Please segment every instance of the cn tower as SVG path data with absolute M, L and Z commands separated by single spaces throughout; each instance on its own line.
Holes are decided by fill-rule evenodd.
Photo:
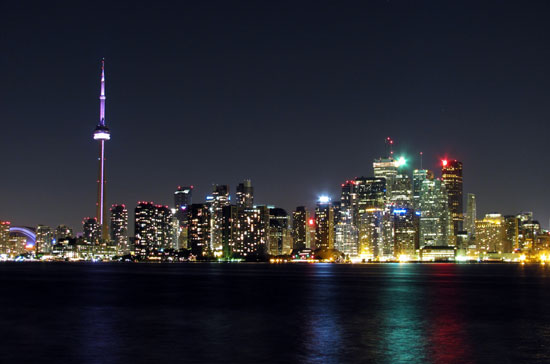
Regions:
M 108 224 L 106 221 L 105 189 L 106 185 L 105 172 L 105 141 L 110 140 L 110 132 L 105 122 L 105 83 L 104 60 L 101 61 L 101 89 L 99 98 L 100 100 L 100 116 L 99 123 L 96 127 L 93 136 L 94 140 L 99 140 L 99 169 L 97 182 L 98 186 L 96 208 L 96 215 L 98 223 L 101 228 L 101 237 L 103 241 L 107 241 L 109 237 L 108 234 Z

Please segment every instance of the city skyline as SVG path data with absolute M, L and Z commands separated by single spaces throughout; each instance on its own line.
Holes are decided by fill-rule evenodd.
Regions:
M 191 14 L 212 27 L 211 33 L 186 32 L 188 25 L 178 23 L 162 6 L 152 12 L 150 27 L 166 22 L 176 30 L 173 35 L 160 25 L 160 45 L 136 27 L 148 13 L 139 7 L 128 19 L 99 31 L 95 41 L 87 37 L 99 28 L 90 24 L 97 10 L 87 9 L 82 25 L 76 25 L 74 35 L 86 41 L 73 44 L 62 31 L 75 9 L 63 8 L 49 21 L 62 20 L 51 32 L 66 41 L 55 58 L 44 50 L 53 44 L 31 37 L 24 28 L 35 29 L 39 15 L 11 4 L 7 48 L 14 48 L 14 41 L 29 42 L 28 49 L 18 49 L 1 59 L 3 68 L 11 70 L 1 96 L 8 102 L 4 116 L 15 136 L 4 135 L 0 150 L 10 157 L 0 211 L 4 220 L 27 226 L 66 224 L 79 232 L 83 216 L 93 216 L 96 159 L 89 126 L 97 120 L 97 62 L 105 56 L 109 69 L 109 125 L 118 137 L 109 148 L 107 207 L 117 203 L 132 206 L 140 199 L 172 206 L 172 193 L 177 185 L 194 185 L 197 201 L 207 194 L 214 182 L 228 184 L 232 190 L 247 177 L 256 185 L 255 202 L 283 207 L 289 212 L 301 204 L 312 210 L 319 194 L 338 196 L 339 183 L 355 176 L 370 175 L 371 161 L 385 155 L 382 140 L 390 134 L 397 142 L 396 154 L 406 154 L 410 165 L 419 168 L 418 152 L 423 152 L 423 167 L 437 171 L 440 158 L 458 159 L 464 163 L 464 192 L 477 195 L 478 217 L 493 211 L 508 215 L 530 210 L 546 228 L 550 214 L 544 181 L 549 173 L 543 168 L 550 158 L 544 147 L 548 116 L 540 85 L 547 83 L 543 45 L 545 24 L 540 20 L 546 6 L 532 3 L 522 8 L 514 27 L 507 29 L 517 7 L 512 2 L 503 3 L 498 14 L 489 20 L 470 19 L 471 6 L 425 4 L 418 8 L 400 2 L 388 4 L 381 2 L 357 7 L 357 15 L 341 9 L 331 16 L 329 6 L 288 8 L 289 4 L 234 8 L 234 18 L 222 18 L 218 26 L 213 18 L 222 11 L 199 5 L 190 6 L 182 16 L 192 25 Z M 359 14 L 375 21 L 369 11 L 390 24 L 402 20 L 412 25 L 410 35 L 398 32 L 371 36 L 378 27 L 364 23 Z M 487 28 L 513 33 L 524 42 L 502 57 L 505 44 Z M 238 27 L 232 47 L 224 46 L 223 26 Z M 257 39 L 247 34 L 246 28 L 258 17 L 264 21 Z M 405 44 L 401 62 L 383 42 Z M 421 20 L 441 16 L 436 33 L 421 25 Z M 186 34 L 182 47 L 171 50 L 167 42 Z M 494 9 L 483 4 L 475 8 L 478 15 L 488 14 Z M 318 157 L 316 149 L 324 145 L 335 150 Z M 124 10 L 124 6 L 106 12 L 109 20 Z M 450 56 L 463 54 L 470 63 L 457 61 Z M 122 29 L 126 26 L 138 32 L 135 38 Z M 143 39 L 141 48 L 126 39 Z M 237 159 L 242 146 L 251 152 Z M 376 57 L 369 56 L 368 47 L 378 51 Z M 437 52 L 454 45 L 450 54 Z M 452 30 L 453 25 L 462 27 L 460 35 Z M 214 55 L 222 55 L 226 63 L 216 61 Z M 415 43 L 416 36 L 426 40 L 426 44 Z M 325 30 L 318 19 L 329 20 Z M 308 54 L 298 51 L 302 41 Z M 486 38 L 470 38 L 479 32 Z M 311 27 L 301 28 L 298 19 Z M 281 39 L 271 37 L 282 30 Z M 218 158 L 221 153 L 235 158 Z M 516 165 L 521 173 L 511 173 Z

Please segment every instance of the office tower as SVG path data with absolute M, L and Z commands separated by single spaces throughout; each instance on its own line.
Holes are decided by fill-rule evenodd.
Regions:
M 107 241 L 109 237 L 108 232 L 108 225 L 106 222 L 106 208 L 105 201 L 106 197 L 105 158 L 105 141 L 110 140 L 110 131 L 105 122 L 105 83 L 104 60 L 102 60 L 101 73 L 101 90 L 99 100 L 100 98 L 100 117 L 99 123 L 96 127 L 92 138 L 99 141 L 99 159 L 98 178 L 97 182 L 98 186 L 96 209 L 96 218 L 101 230 L 101 239 Z
M 111 242 L 116 245 L 118 253 L 122 255 L 130 254 L 130 249 L 128 235 L 128 212 L 124 204 L 114 204 L 110 210 L 111 214 L 110 227 Z
M 475 222 L 477 218 L 476 207 L 476 198 L 474 194 L 468 192 L 467 199 L 467 209 L 464 223 L 464 227 L 468 234 L 469 239 L 475 239 Z
M 171 211 L 167 206 L 157 205 L 151 202 L 139 202 L 135 209 L 134 221 L 135 225 L 135 253 L 139 258 L 159 259 L 163 252 L 168 249 L 173 249 L 173 243 L 172 239 L 173 235 L 172 215 Z
M 309 218 L 309 213 L 304 206 L 298 206 L 293 213 L 292 227 L 293 249 L 300 250 L 307 248 L 310 248 L 309 235 L 307 232 L 307 225 Z
M 317 249 L 334 249 L 334 210 L 329 198 L 326 196 L 321 196 L 318 201 L 315 211 L 315 227 L 316 225 L 315 243 Z
M 519 248 L 518 238 L 519 234 L 519 220 L 516 216 L 510 215 L 506 215 L 508 216 L 504 216 L 505 222 L 505 229 L 506 231 L 504 247 L 504 252 L 511 252 Z
M 214 184 L 212 195 L 209 197 L 211 213 L 211 237 L 210 248 L 215 256 L 221 256 L 223 251 L 222 238 L 222 223 L 223 218 L 222 213 L 223 207 L 228 206 L 230 198 L 229 195 L 229 185 L 220 185 Z
M 417 169 L 413 171 L 412 193 L 413 195 L 413 206 L 416 211 L 419 211 L 419 205 L 422 182 L 425 180 L 433 180 L 434 178 L 433 172 L 425 169 L 421 169 L 419 170 Z
M 194 187 L 192 186 L 178 186 L 177 190 L 174 193 L 174 205 L 177 210 L 184 209 L 188 206 L 192 204 L 192 192 Z
M 73 235 L 73 230 L 67 226 L 62 224 L 63 225 L 58 225 L 55 230 L 55 239 L 58 244 L 61 241 L 73 238 L 74 234 Z
M 396 258 L 407 259 L 413 259 L 416 255 L 416 245 L 418 230 L 418 225 L 416 222 L 416 215 L 414 209 L 410 207 L 406 208 L 397 208 L 392 210 L 393 224 L 394 250 L 394 255 Z
M 542 232 L 539 222 L 535 220 L 533 220 L 533 216 L 532 212 L 523 212 L 515 216 L 519 219 L 519 224 L 518 245 L 521 250 L 533 250 L 535 245 L 536 239 Z
M 54 233 L 51 228 L 51 227 L 43 225 L 38 225 L 36 229 L 36 239 L 35 248 L 37 254 L 47 254 L 51 253 L 52 249 L 52 245 L 54 237 Z
M 290 225 L 290 217 L 284 209 L 280 208 L 269 208 L 269 216 L 268 239 L 267 243 L 268 247 L 268 254 L 273 256 L 290 254 L 292 250 L 292 241 Z
M 353 221 L 353 208 L 350 206 L 340 209 L 340 218 L 335 227 L 335 239 L 334 248 L 349 257 L 355 257 L 359 255 L 359 249 L 358 230 Z
M 10 235 L 9 237 L 11 223 L 8 221 L 0 221 L 0 254 L 9 254 L 9 241 Z
M 238 184 L 236 191 L 236 202 L 238 207 L 253 208 L 253 187 L 250 179 L 243 182 Z
M 506 236 L 505 218 L 500 214 L 492 213 L 490 214 L 486 214 L 482 220 L 477 220 L 475 229 L 476 233 L 476 243 L 477 247 L 480 252 L 491 252 L 504 253 L 504 243 Z
M 102 232 L 101 227 L 98 222 L 97 218 L 88 218 L 83 219 L 83 239 L 84 243 L 89 245 L 98 244 L 100 241 Z
M 450 160 L 444 159 L 442 162 L 442 181 L 445 185 L 447 191 L 448 199 L 449 211 L 452 221 L 453 228 L 452 233 L 456 236 L 458 232 L 462 230 L 463 220 L 464 220 L 463 213 L 463 180 L 462 171 L 463 169 L 462 162 L 455 160 Z
M 227 205 L 222 208 L 221 237 L 222 235 L 222 249 L 223 251 L 222 256 L 224 259 L 239 258 L 240 256 L 236 249 L 237 237 L 237 222 L 238 212 L 239 208 L 235 205 Z
M 397 208 L 406 208 L 412 206 L 412 185 L 410 177 L 406 174 L 399 174 L 395 176 L 393 189 L 389 201 L 391 205 Z
M 447 246 L 451 232 L 450 218 L 447 193 L 445 186 L 440 180 L 424 180 L 422 184 L 419 203 L 420 213 L 421 213 L 419 225 L 420 231 L 419 242 L 420 248 L 427 246 Z
M 355 205 L 353 213 L 354 224 L 358 228 L 359 250 L 359 254 L 365 259 L 372 259 L 379 255 L 379 248 L 381 236 L 381 227 L 385 208 L 386 182 L 385 178 L 377 178 L 359 177 L 355 179 Z
M 374 160 L 373 164 L 374 172 L 374 176 L 377 178 L 384 178 L 386 182 L 386 197 L 390 198 L 393 188 L 396 177 L 398 173 L 398 164 L 396 160 L 391 156 L 387 158 L 379 158 Z
M 209 247 L 211 238 L 211 228 L 210 224 L 211 216 L 210 204 L 191 204 L 188 209 L 189 218 L 188 227 L 188 249 L 190 249 L 192 254 L 196 256 L 204 256 L 208 255 L 210 251 Z
M 187 223 L 187 212 L 188 206 L 192 204 L 192 196 L 193 186 L 178 186 L 176 191 L 174 193 L 174 206 L 176 210 L 174 214 L 177 219 L 179 223 L 183 228 Z
M 249 260 L 261 260 L 265 258 L 267 253 L 267 246 L 269 222 L 269 210 L 267 206 L 255 206 L 251 208 L 239 208 L 237 212 L 237 221 L 235 245 L 235 255 Z

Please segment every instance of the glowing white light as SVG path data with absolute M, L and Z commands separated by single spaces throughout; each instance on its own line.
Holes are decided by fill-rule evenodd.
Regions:
M 94 140 L 110 140 L 110 135 L 109 133 L 101 132 L 97 132 L 95 133 L 94 134 Z
M 328 203 L 330 202 L 330 198 L 328 196 L 322 195 L 324 196 L 320 196 L 318 200 L 321 203 Z

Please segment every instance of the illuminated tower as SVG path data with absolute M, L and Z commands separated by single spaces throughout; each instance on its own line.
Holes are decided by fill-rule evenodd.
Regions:
M 105 193 L 105 186 L 106 182 L 105 175 L 105 141 L 110 139 L 110 132 L 105 122 L 105 84 L 104 61 L 102 59 L 101 74 L 101 90 L 99 100 L 100 98 L 100 119 L 99 123 L 96 127 L 93 136 L 94 140 L 99 140 L 99 167 L 97 183 L 98 187 L 96 207 L 96 213 L 97 221 L 101 228 L 101 237 L 104 241 L 109 239 L 108 230 L 108 225 L 105 220 L 106 216 Z
M 462 173 L 463 169 L 462 162 L 455 160 L 449 160 L 445 159 L 441 161 L 442 165 L 442 181 L 445 185 L 447 191 L 449 210 L 452 221 L 453 231 L 453 235 L 457 235 L 458 231 L 462 231 L 464 218 L 463 213 L 463 178 Z

